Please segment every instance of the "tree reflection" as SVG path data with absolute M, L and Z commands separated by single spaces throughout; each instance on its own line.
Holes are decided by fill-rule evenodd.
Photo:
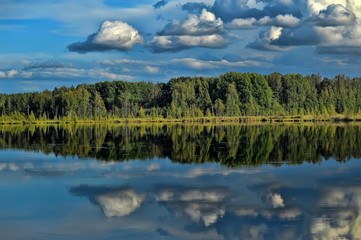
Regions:
M 157 158 L 168 158 L 177 163 L 197 163 L 216 162 L 229 167 L 246 166 L 255 166 L 265 164 L 272 164 L 278 166 L 284 163 L 291 164 L 301 164 L 305 162 L 319 163 L 326 159 L 333 158 L 341 162 L 347 161 L 349 158 L 361 158 L 361 125 L 353 124 L 347 124 L 339 125 L 335 124 L 319 125 L 315 124 L 305 125 L 160 125 L 155 124 L 151 125 L 72 125 L 38 126 L 33 125 L 25 126 L 10 126 L 4 125 L 0 126 L 0 149 L 19 149 L 27 151 L 41 151 L 47 154 L 53 153 L 57 156 L 77 156 L 81 158 L 93 158 L 106 161 L 116 161 L 143 160 Z

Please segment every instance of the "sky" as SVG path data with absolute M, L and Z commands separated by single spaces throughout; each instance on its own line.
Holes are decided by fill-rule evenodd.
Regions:
M 341 73 L 353 77 L 361 75 L 361 1 L 357 0 L 206 0 L 202 1 L 182 0 L 76 0 L 0 0 L 0 93 L 10 93 L 49 90 L 57 87 L 116 80 L 166 82 L 175 77 L 184 76 L 194 76 L 215 77 L 228 71 L 251 72 L 266 74 L 274 72 L 310 74 L 314 73 L 331 78 Z

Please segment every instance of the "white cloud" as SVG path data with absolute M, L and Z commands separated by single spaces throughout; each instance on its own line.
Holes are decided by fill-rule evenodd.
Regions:
M 339 26 L 350 25 L 354 23 L 356 18 L 355 14 L 339 4 L 335 5 L 329 5 L 326 10 L 320 12 L 313 20 L 314 24 L 321 26 Z
M 147 171 L 150 171 L 159 170 L 160 168 L 159 164 L 154 163 L 152 164 L 147 167 Z
M 346 7 L 348 0 L 307 0 L 307 5 L 311 15 L 318 15 L 320 11 L 325 10 L 326 10 L 329 5 L 334 4 L 340 4 Z
M 106 51 L 113 50 L 124 51 L 128 51 L 132 49 L 135 44 L 143 44 L 144 42 L 143 38 L 137 30 L 128 24 L 124 22 L 120 21 L 105 21 L 101 26 L 97 32 L 89 36 L 87 40 L 83 42 L 79 42 L 71 44 L 68 47 L 69 50 L 81 53 L 84 53 L 92 51 Z
M 250 43 L 247 47 L 256 49 L 260 50 L 275 51 L 285 51 L 289 49 L 290 48 L 281 47 L 277 45 L 271 44 L 274 42 L 273 41 L 277 40 L 281 37 L 283 29 L 282 27 L 277 27 L 273 26 L 267 31 L 261 32 L 259 38 L 255 41 Z
M 361 235 L 361 189 L 358 187 L 349 187 L 347 188 L 334 188 L 329 191 L 320 199 L 319 204 L 321 208 L 333 209 L 333 211 L 324 211 L 317 215 L 312 219 L 311 232 L 315 239 L 347 239 L 345 238 L 356 239 Z
M 197 222 L 202 221 L 206 227 L 207 227 L 216 222 L 217 222 L 218 219 L 223 217 L 225 213 L 225 209 L 216 207 L 212 204 L 204 203 L 188 203 L 190 204 L 186 204 L 186 206 L 184 209 L 185 214 L 186 214 L 190 217 L 192 221 Z
M 288 14 L 282 15 L 280 14 L 273 18 L 266 16 L 258 20 L 254 18 L 250 18 L 244 19 L 240 18 L 234 19 L 229 23 L 224 26 L 228 29 L 252 29 L 256 28 L 260 26 L 276 26 L 281 27 L 294 28 L 300 25 L 301 20 L 297 18 L 290 14 Z
M 96 196 L 96 200 L 101 207 L 104 213 L 108 217 L 119 217 L 126 216 L 130 214 L 139 208 L 145 197 L 144 195 L 137 194 L 134 190 L 130 189 L 131 190 L 124 190 Z
M 0 171 L 4 170 L 5 168 L 6 170 L 7 164 L 6 163 L 0 163 Z
M 0 72 L 0 78 L 6 78 L 6 76 L 5 72 L 1 71 Z
M 175 59 L 171 61 L 176 64 L 180 64 L 184 65 L 189 68 L 194 69 L 200 70 L 205 69 L 214 69 L 226 67 L 236 67 L 255 66 L 259 66 L 260 64 L 261 63 L 255 61 L 249 60 L 234 62 L 230 62 L 226 60 L 216 61 L 205 61 L 192 58 L 185 58 L 181 59 Z
M 225 25 L 226 28 L 231 29 L 252 29 L 256 28 L 257 20 L 254 18 L 249 18 L 245 19 L 237 18 L 239 19 L 234 19 L 229 23 Z
M 111 46 L 111 48 L 124 50 L 128 50 L 132 48 L 137 43 L 143 44 L 143 39 L 137 30 L 128 24 L 121 21 L 105 21 L 96 35 L 93 41 L 98 44 Z
M 189 14 L 187 19 L 183 21 L 177 20 L 173 20 L 173 22 L 166 25 L 163 30 L 158 35 L 168 36 L 173 35 L 191 35 L 195 36 L 208 35 L 219 34 L 224 33 L 222 20 L 220 18 L 216 18 L 214 14 L 210 12 L 203 8 L 201 15 L 199 17 L 194 14 Z
M 212 34 L 214 35 L 196 36 L 183 35 L 181 36 L 155 36 L 147 45 L 155 52 L 164 52 L 168 51 L 173 52 L 181 51 L 182 50 L 196 47 L 213 48 L 220 48 L 225 47 L 228 43 L 228 41 L 224 39 L 222 35 Z
M 266 36 L 266 40 L 267 40 L 271 41 L 276 40 L 280 37 L 282 33 L 282 29 L 284 28 L 280 27 L 276 27 L 272 26 L 270 30 L 268 35 Z
M 20 73 L 19 72 L 18 70 L 13 70 L 15 69 L 8 71 L 7 75 L 9 77 L 7 78 L 12 78 Z
M 159 72 L 159 68 L 157 67 L 147 66 L 143 69 L 148 73 L 153 74 L 157 74 Z
M 214 202 L 218 202 L 222 201 L 225 197 L 223 193 L 215 190 L 189 190 L 191 191 L 187 191 L 182 194 L 181 193 L 180 200 L 183 201 L 199 201 Z
M 133 77 L 126 75 L 113 73 L 105 72 L 98 72 L 100 73 L 95 73 L 94 76 L 98 78 L 103 78 L 113 80 L 125 80 L 125 79 L 129 80 L 133 79 Z
M 59 78 L 63 79 L 70 78 L 89 78 L 105 80 L 131 80 L 135 77 L 128 75 L 120 74 L 116 72 L 112 72 L 109 68 L 101 68 L 97 67 L 90 69 L 71 67 L 63 67 L 61 68 L 33 68 L 25 70 L 11 70 L 7 72 L 7 77 L 16 77 L 22 79 L 36 78 L 38 79 Z
M 274 193 L 276 194 L 270 194 L 269 197 L 273 207 L 276 208 L 281 208 L 285 207 L 284 201 L 280 194 Z
M 246 4 L 246 6 L 250 8 L 254 8 L 260 10 L 261 10 L 266 6 L 262 1 L 252 0 L 248 0 Z
M 164 52 L 168 51 L 175 52 L 190 48 L 198 47 L 211 48 L 220 48 L 225 47 L 229 42 L 222 36 L 226 33 L 223 27 L 223 23 L 220 18 L 216 18 L 214 14 L 203 8 L 201 15 L 199 16 L 193 14 L 189 14 L 187 19 L 183 21 L 177 20 L 173 20 L 173 22 L 166 25 L 163 30 L 158 33 L 148 44 L 153 52 Z
M 192 221 L 197 222 L 202 222 L 207 227 L 216 222 L 218 219 L 223 217 L 225 213 L 225 208 L 223 203 L 228 193 L 225 189 L 212 188 L 208 189 L 195 189 L 187 190 L 183 191 L 175 188 L 176 189 L 164 189 L 159 192 L 155 197 L 157 201 L 161 201 L 166 202 L 168 206 L 174 209 L 179 215 L 184 214 L 188 216 Z
M 279 26 L 286 27 L 296 27 L 300 24 L 300 20 L 292 15 L 290 14 L 286 14 L 284 15 L 277 15 L 275 19 L 275 24 Z
M 18 171 L 20 168 L 17 164 L 11 163 L 9 163 L 8 166 L 11 171 Z
M 226 195 L 226 192 L 222 190 L 218 189 L 197 189 L 189 190 L 182 192 L 177 192 L 176 190 L 172 189 L 164 189 L 157 194 L 156 199 L 159 201 L 183 201 L 187 202 L 191 201 L 195 201 L 210 202 L 214 203 L 221 202 L 225 199 Z

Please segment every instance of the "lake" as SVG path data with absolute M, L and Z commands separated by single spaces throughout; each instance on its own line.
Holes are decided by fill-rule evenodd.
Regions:
M 0 239 L 209 239 L 361 239 L 361 124 L 329 124 L 308 124 L 202 125 L 112 125 L 0 126 Z

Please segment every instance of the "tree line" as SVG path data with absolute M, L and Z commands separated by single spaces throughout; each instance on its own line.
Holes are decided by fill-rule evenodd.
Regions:
M 0 94 L 0 120 L 12 119 L 19 120 L 33 120 L 66 119 L 70 120 L 85 119 L 122 118 L 144 118 L 148 117 L 157 118 L 175 118 L 213 116 L 257 116 L 280 115 L 324 115 L 347 114 L 361 114 L 361 79 L 339 75 L 332 79 L 323 78 L 319 75 L 284 74 L 274 73 L 266 75 L 251 73 L 229 72 L 214 78 L 194 77 L 185 77 L 173 78 L 167 83 L 108 81 L 91 84 L 83 84 L 76 86 L 56 88 L 52 91 L 11 94 Z

